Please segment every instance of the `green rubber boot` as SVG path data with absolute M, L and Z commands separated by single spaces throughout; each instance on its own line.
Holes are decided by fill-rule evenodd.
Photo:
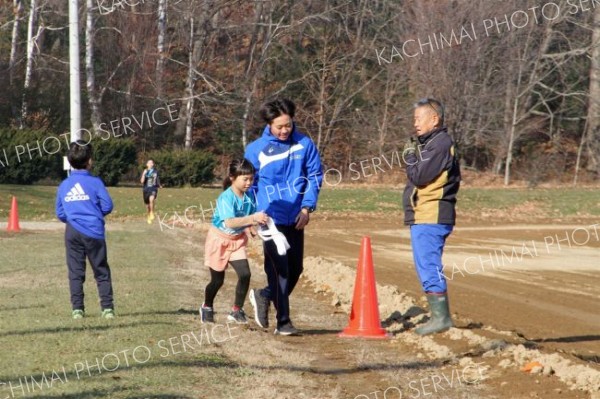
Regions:
M 420 335 L 426 335 L 445 331 L 454 326 L 450 315 L 448 297 L 447 293 L 443 294 L 426 294 L 427 300 L 429 304 L 431 313 L 431 319 L 423 325 L 415 329 L 415 332 Z

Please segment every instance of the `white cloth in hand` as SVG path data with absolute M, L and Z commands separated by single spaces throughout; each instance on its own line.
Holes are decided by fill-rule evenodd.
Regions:
M 259 225 L 257 232 L 260 238 L 264 241 L 268 241 L 273 240 L 277 248 L 278 254 L 281 256 L 285 255 L 290 246 L 284 234 L 278 231 L 274 223 L 272 218 L 269 217 L 267 224 L 263 225 Z

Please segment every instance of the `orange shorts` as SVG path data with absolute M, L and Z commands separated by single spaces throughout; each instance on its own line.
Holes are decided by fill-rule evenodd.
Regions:
M 212 225 L 207 234 L 205 245 L 205 265 L 216 271 L 222 271 L 226 269 L 229 261 L 247 259 L 246 246 L 248 239 L 246 234 L 242 233 L 238 235 L 230 235 L 223 232 Z

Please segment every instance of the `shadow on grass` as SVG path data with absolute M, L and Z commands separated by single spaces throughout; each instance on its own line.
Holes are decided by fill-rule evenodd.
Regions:
M 22 306 L 4 307 L 0 307 L 0 312 L 7 311 L 15 311 L 33 309 L 39 309 L 44 308 L 47 306 L 42 304 L 40 305 Z
M 98 398 L 109 398 L 116 393 L 130 391 L 130 388 L 119 388 L 117 389 L 103 390 L 97 389 L 75 393 L 69 394 L 45 395 L 35 396 L 36 398 L 51 399 L 59 398 L 64 399 L 75 399 Z M 166 393 L 162 394 L 153 394 L 149 395 L 145 394 L 140 394 L 132 396 L 126 396 L 130 399 L 192 399 L 191 397 L 178 394 L 171 394 Z
M 240 366 L 225 359 L 221 359 L 215 360 L 215 357 L 207 357 L 203 358 L 193 359 L 181 361 L 163 360 L 134 365 L 129 367 L 125 366 L 109 371 L 105 369 L 99 374 L 96 363 L 91 364 L 87 372 L 82 370 L 78 373 L 74 370 L 63 373 L 59 371 L 59 376 L 66 376 L 65 385 L 70 381 L 83 381 L 101 376 L 110 375 L 111 372 L 121 371 L 129 369 L 138 369 L 186 367 L 216 368 L 217 369 L 228 368 L 232 369 L 239 368 Z M 50 381 L 53 371 L 49 370 L 38 374 L 15 376 L 0 376 L 0 380 L 6 384 L 12 382 L 16 385 L 18 380 L 26 377 L 29 381 L 30 385 L 32 379 L 39 382 L 38 386 L 45 380 Z M 87 361 L 92 359 L 82 359 L 82 361 Z M 67 366 L 65 370 L 69 370 Z
M 197 309 L 183 309 L 181 308 L 177 310 L 155 311 L 141 312 L 137 312 L 119 313 L 119 316 L 136 316 L 157 315 L 180 315 L 184 314 L 191 315 L 197 315 L 199 314 Z
M 240 365 L 232 362 L 224 358 L 218 358 L 206 356 L 203 358 L 192 359 L 180 361 L 162 360 L 154 362 L 150 362 L 129 367 L 122 367 L 116 370 L 124 370 L 132 368 L 138 369 L 165 368 L 171 369 L 175 367 L 180 368 L 242 369 L 259 370 L 263 371 L 282 370 L 299 373 L 309 373 L 319 375 L 333 375 L 352 374 L 370 371 L 381 370 L 391 371 L 400 370 L 416 370 L 431 369 L 439 367 L 449 362 L 445 361 L 429 361 L 425 362 L 415 361 L 399 363 L 380 363 L 364 364 L 359 366 L 344 368 L 322 368 L 307 366 L 283 365 L 273 365 L 269 366 L 248 364 L 244 365 Z M 73 381 L 76 380 L 82 381 L 102 375 L 106 375 L 111 372 L 104 372 L 101 374 L 96 374 L 93 370 L 91 375 L 87 372 L 83 371 L 77 372 L 74 370 L 66 372 L 67 380 Z M 52 370 L 47 372 L 39 373 L 26 377 L 30 380 L 42 381 L 44 377 L 48 378 L 52 374 Z M 16 381 L 25 376 L 0 376 L 0 381 Z M 158 398 L 163 396 L 154 396 Z
M 172 323 L 164 322 L 135 322 L 137 323 L 119 324 L 115 324 L 111 323 L 106 325 L 92 326 L 81 325 L 79 326 L 44 328 L 32 330 L 12 331 L 4 332 L 0 333 L 0 337 L 11 336 L 16 335 L 20 336 L 25 335 L 46 334 L 70 332 L 83 331 L 101 331 L 118 328 L 126 328 L 147 325 L 160 325 L 158 324 L 172 325 Z
M 24 268 L 18 268 L 20 269 L 16 269 L 2 270 L 0 271 L 0 275 L 5 274 L 17 273 L 28 269 Z M 0 258 L 1 261 L 5 263 L 2 263 L 5 265 L 7 261 L 5 261 L 5 259 Z M 13 265 L 9 263 L 10 267 L 11 266 Z M 8 262 L 10 262 L 9 260 Z

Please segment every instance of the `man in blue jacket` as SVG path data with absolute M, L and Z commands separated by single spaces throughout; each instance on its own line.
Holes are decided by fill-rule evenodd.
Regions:
M 245 158 L 252 162 L 257 172 L 254 181 L 257 205 L 257 211 L 265 211 L 273 220 L 278 230 L 285 235 L 290 247 L 286 254 L 280 256 L 274 241 L 264 241 L 264 267 L 268 280 L 267 288 L 250 291 L 250 299 L 255 311 L 255 321 L 263 328 L 268 328 L 268 312 L 271 300 L 276 308 L 277 327 L 274 333 L 284 335 L 292 335 L 298 333 L 291 321 L 289 311 L 289 297 L 299 279 L 303 269 L 304 229 L 316 207 L 323 176 L 319 153 L 312 140 L 297 130 L 293 122 L 296 107 L 292 101 L 285 99 L 279 99 L 264 104 L 261 109 L 261 116 L 267 125 L 264 129 L 262 136 L 246 147 Z
M 442 256 L 446 240 L 453 230 L 456 219 L 456 202 L 461 179 L 460 169 L 454 141 L 452 140 L 444 123 L 444 108 L 441 102 L 426 97 L 415 104 L 414 117 L 414 126 L 416 130 L 416 142 L 412 140 L 407 143 L 403 152 L 407 166 L 407 183 L 402 197 L 405 211 L 405 224 L 409 226 L 415 266 L 417 273 L 431 310 L 431 317 L 429 321 L 415 330 L 416 334 L 425 335 L 446 331 L 453 326 L 449 306 L 446 280 L 443 274 Z
M 97 283 L 102 311 L 102 317 L 109 319 L 114 318 L 113 292 L 110 269 L 107 260 L 107 251 L 105 239 L 105 227 L 104 216 L 108 215 L 113 209 L 113 202 L 102 181 L 97 177 L 91 175 L 89 171 L 92 165 L 92 146 L 80 140 L 70 144 L 67 158 L 73 170 L 70 176 L 61 183 L 58 189 L 56 201 L 56 215 L 66 225 L 65 236 L 66 253 L 72 308 L 72 317 L 77 320 L 85 316 L 83 284 L 85 280 L 86 266 L 86 256 L 89 260 Z

